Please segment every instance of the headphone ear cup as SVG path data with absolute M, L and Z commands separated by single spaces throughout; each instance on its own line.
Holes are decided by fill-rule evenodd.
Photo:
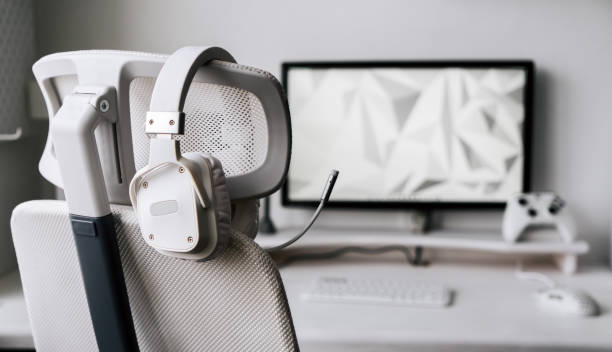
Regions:
M 245 235 L 254 240 L 258 232 L 259 220 L 259 199 L 247 199 L 245 200 L 240 200 L 232 202 L 232 216 L 231 225 L 232 229 Z
M 212 180 L 215 214 L 218 238 L 217 246 L 214 252 L 206 260 L 214 258 L 222 252 L 226 247 L 229 241 L 231 234 L 231 202 L 221 162 L 216 158 L 211 155 L 206 153 L 193 152 L 184 154 L 182 156 L 195 162 L 207 162 L 211 166 Z

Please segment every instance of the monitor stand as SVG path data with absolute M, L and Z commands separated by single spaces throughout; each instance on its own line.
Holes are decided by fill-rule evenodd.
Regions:
M 275 234 L 277 231 L 276 227 L 273 222 L 270 213 L 270 196 L 264 198 L 263 202 L 264 206 L 264 212 L 262 217 L 259 222 L 259 232 L 265 234 Z
M 429 209 L 425 210 L 418 210 L 414 211 L 411 215 L 411 233 L 418 234 L 425 234 L 430 231 L 433 227 L 433 210 Z
M 412 212 L 411 221 L 411 233 L 424 235 L 428 232 L 433 229 L 433 210 L 429 209 L 424 210 L 420 210 Z M 423 261 L 423 246 L 415 246 L 414 257 L 412 264 L 416 266 L 423 266 L 428 264 Z

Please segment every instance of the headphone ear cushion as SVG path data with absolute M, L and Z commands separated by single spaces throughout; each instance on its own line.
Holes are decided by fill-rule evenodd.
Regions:
M 218 241 L 215 251 L 207 259 L 213 258 L 222 252 L 228 244 L 231 233 L 231 202 L 221 162 L 216 158 L 211 155 L 206 153 L 193 152 L 183 154 L 183 157 L 198 162 L 206 162 L 211 166 L 213 194 L 214 200 L 215 216 L 217 225 Z
M 259 199 L 247 199 L 245 200 L 240 200 L 232 202 L 232 218 L 231 225 L 232 229 L 245 235 L 254 240 L 258 232 L 259 218 Z

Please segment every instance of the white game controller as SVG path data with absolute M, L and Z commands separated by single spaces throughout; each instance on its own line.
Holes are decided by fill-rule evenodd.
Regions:
M 517 194 L 509 199 L 504 216 L 502 230 L 504 239 L 508 242 L 517 242 L 526 229 L 532 226 L 551 226 L 557 229 L 562 240 L 567 243 L 573 242 L 576 237 L 576 229 L 573 217 L 566 205 L 563 199 L 551 192 L 544 192 L 540 193 L 533 193 Z

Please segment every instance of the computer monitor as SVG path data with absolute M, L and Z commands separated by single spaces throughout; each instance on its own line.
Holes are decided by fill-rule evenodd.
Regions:
M 340 170 L 340 175 L 329 204 L 333 207 L 384 208 L 501 208 L 512 194 L 529 190 L 530 138 L 534 65 L 528 61 L 421 61 L 416 62 L 291 62 L 282 64 L 282 74 L 291 112 L 293 137 L 292 158 L 287 180 L 283 188 L 282 199 L 284 205 L 315 205 L 319 202 L 322 184 L 332 168 Z

